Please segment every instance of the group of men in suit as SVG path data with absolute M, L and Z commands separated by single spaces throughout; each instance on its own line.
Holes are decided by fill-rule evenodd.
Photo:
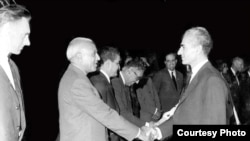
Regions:
M 234 57 L 232 60 L 232 64 L 230 68 L 227 67 L 227 63 L 222 61 L 222 62 L 218 64 L 218 68 L 221 72 L 222 75 L 227 82 L 228 86 L 230 90 L 230 95 L 231 97 L 234 110 L 233 112 L 234 116 L 230 119 L 230 124 L 249 124 L 250 111 L 248 107 L 249 103 L 249 97 L 250 89 L 249 91 L 250 82 L 249 84 L 250 79 L 250 75 L 248 74 L 249 68 L 245 66 L 244 60 L 240 57 Z
M 220 74 L 211 64 L 208 60 L 208 55 L 212 47 L 212 40 L 207 30 L 202 27 L 193 27 L 185 32 L 182 39 L 181 46 L 178 52 L 182 59 L 182 63 L 191 66 L 192 74 L 188 86 L 171 106 L 167 107 L 164 114 L 170 117 L 159 124 L 145 121 L 136 116 L 133 111 L 132 97 L 128 86 L 138 82 L 143 75 L 145 68 L 139 61 L 130 61 L 119 71 L 119 75 L 115 73 L 119 68 L 120 55 L 117 52 L 113 54 L 108 51 L 101 53 L 102 60 L 100 70 L 97 74 L 93 75 L 88 80 L 87 74 L 96 70 L 98 60 L 100 59 L 95 46 L 92 40 L 84 38 L 77 38 L 72 40 L 67 50 L 67 57 L 71 63 L 60 81 L 59 92 L 60 130 L 60 138 L 62 141 L 67 140 L 79 140 L 83 139 L 94 140 L 106 140 L 109 132 L 110 138 L 116 134 L 128 140 L 131 140 L 137 137 L 144 140 L 162 139 L 173 135 L 173 124 L 185 124 L 189 125 L 198 124 L 228 124 L 228 88 L 225 81 Z M 173 87 L 178 96 L 183 84 L 179 78 L 183 79 L 183 76 L 177 71 L 173 71 L 176 61 L 175 54 L 167 54 L 165 63 L 170 69 L 158 72 L 153 80 L 160 77 L 171 79 L 171 83 L 165 84 L 165 79 L 161 80 L 159 85 L 164 85 Z M 143 84 L 154 85 L 152 81 L 148 80 Z M 158 91 L 163 91 L 161 95 L 164 95 L 164 88 L 158 88 Z M 142 102 L 142 93 L 138 101 Z M 110 77 L 119 76 L 110 80 Z M 171 94 L 167 100 L 171 98 Z M 104 128 L 109 128 L 109 131 Z M 167 102 L 161 101 L 165 104 Z
M 120 64 L 121 59 L 119 51 L 113 47 L 104 47 L 100 53 L 100 65 L 99 70 L 89 75 L 90 79 L 92 83 L 98 91 L 103 101 L 116 111 L 126 119 L 139 127 L 141 127 L 147 124 L 147 122 L 156 121 L 161 117 L 162 112 L 167 112 L 176 105 L 179 99 L 183 84 L 183 74 L 175 69 L 177 62 L 176 53 L 171 53 L 167 54 L 165 62 L 166 66 L 163 70 L 159 71 L 153 78 L 154 82 L 150 77 L 143 76 L 143 72 L 145 71 L 147 65 L 145 63 L 146 60 L 140 60 L 140 58 L 137 58 L 126 63 L 122 69 L 117 76 L 117 73 L 120 67 L 119 62 Z M 117 135 L 108 129 L 108 136 L 111 141 L 115 141 L 120 139 Z
M 103 101 L 113 109 L 114 109 L 127 120 L 139 127 L 149 124 L 153 115 L 156 115 L 156 106 L 160 110 L 159 98 L 154 96 L 158 96 L 154 89 L 149 86 L 153 86 L 152 81 L 147 81 L 148 86 L 143 85 L 140 89 L 139 86 L 135 89 L 136 93 L 134 93 L 132 85 L 138 81 L 143 75 L 145 68 L 141 60 L 132 60 L 125 64 L 121 71 L 118 72 L 120 66 L 119 64 L 121 59 L 119 51 L 113 47 L 104 47 L 100 53 L 100 58 L 101 58 L 99 70 L 89 75 L 90 79 L 92 83 L 98 91 Z M 111 141 L 123 140 L 123 139 L 108 129 L 108 136 Z M 154 100 L 158 102 L 150 102 Z M 111 77 L 116 77 L 112 79 Z M 138 110 L 138 105 L 140 107 Z
M 211 64 L 208 59 L 208 55 L 212 47 L 212 40 L 207 30 L 202 27 L 193 27 L 185 32 L 182 39 L 181 46 L 178 52 L 182 59 L 182 64 L 191 66 L 192 74 L 187 88 L 181 91 L 183 76 L 177 71 L 174 68 L 176 64 L 176 56 L 173 54 L 167 54 L 165 63 L 168 69 L 162 70 L 156 74 L 152 82 L 151 78 L 142 79 L 145 68 L 141 61 L 133 60 L 125 65 L 118 73 L 120 58 L 119 53 L 112 48 L 108 48 L 107 50 L 100 54 L 102 59 L 100 71 L 89 79 L 87 75 L 92 72 L 96 71 L 97 63 L 100 59 L 95 44 L 91 39 L 80 37 L 75 38 L 69 43 L 66 54 L 70 63 L 60 81 L 58 93 L 60 136 L 60 141 L 80 141 L 84 140 L 93 141 L 105 141 L 109 138 L 119 139 L 118 135 L 127 140 L 139 139 L 147 141 L 157 139 L 162 139 L 173 135 L 173 124 L 185 124 L 189 125 L 198 124 L 227 124 L 228 120 L 228 89 L 226 83 L 220 74 Z M 9 58 L 11 54 L 20 54 L 23 47 L 30 45 L 29 37 L 30 31 L 29 22 L 31 18 L 29 11 L 22 6 L 1 2 L 2 6 L 0 9 L 0 74 L 0 141 L 21 141 L 25 130 L 26 125 L 24 113 L 23 98 L 20 83 L 20 78 L 18 70 L 14 62 Z M 168 117 L 160 124 L 151 123 L 151 118 L 159 117 L 161 109 L 164 109 L 164 114 Z M 136 95 L 131 95 L 130 88 L 135 82 L 139 84 L 134 88 Z M 139 113 L 135 112 L 133 106 L 138 105 L 137 101 L 141 107 Z M 115 78 L 111 79 L 109 78 L 119 75 Z M 162 85 L 166 85 L 165 89 Z

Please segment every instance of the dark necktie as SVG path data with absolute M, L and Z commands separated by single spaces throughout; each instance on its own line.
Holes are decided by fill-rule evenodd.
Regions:
M 177 85 L 175 77 L 173 71 L 171 73 L 172 79 L 176 89 L 177 91 Z
M 129 88 L 130 92 L 131 102 L 132 106 L 133 114 L 134 115 L 139 118 L 140 116 L 140 105 L 138 100 L 137 95 L 133 88 L 135 87 L 131 86 Z

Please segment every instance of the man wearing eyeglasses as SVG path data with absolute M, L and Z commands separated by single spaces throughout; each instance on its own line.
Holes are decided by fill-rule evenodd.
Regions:
M 126 64 L 125 65 L 119 73 L 119 77 L 115 78 L 114 78 L 111 80 L 113 88 L 114 88 L 115 96 L 119 106 L 120 112 L 120 113 L 124 118 L 138 126 L 141 127 L 148 123 L 145 122 L 147 121 L 143 121 L 133 114 L 133 109 L 132 104 L 133 106 L 132 100 L 133 102 L 132 96 L 129 89 L 129 86 L 131 86 L 135 83 L 138 82 L 141 77 L 142 77 L 145 70 L 145 68 L 142 62 L 138 60 L 133 60 Z
M 26 127 L 26 123 L 24 110 L 22 90 L 21 89 L 20 78 L 18 69 L 16 65 L 10 58 L 11 54 L 19 55 L 24 47 L 30 45 L 29 35 L 30 33 L 30 26 L 29 22 L 31 18 L 31 16 L 28 10 L 22 6 L 14 3 L 14 4 L 6 0 L 0 0 L 0 141 L 21 141 Z

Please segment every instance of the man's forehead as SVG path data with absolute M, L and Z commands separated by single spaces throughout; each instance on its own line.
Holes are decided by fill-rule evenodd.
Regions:
M 175 60 L 175 56 L 172 54 L 170 54 L 166 56 L 166 60 Z
M 82 43 L 81 46 L 83 47 L 81 47 L 84 52 L 92 53 L 96 53 L 97 51 L 96 47 L 94 45 L 90 44 Z

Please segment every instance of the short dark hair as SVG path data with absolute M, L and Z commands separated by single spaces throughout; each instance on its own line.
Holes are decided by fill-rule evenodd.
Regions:
M 138 69 L 139 70 L 145 71 L 146 68 L 144 62 L 140 59 L 134 59 L 128 62 L 128 63 L 123 66 L 127 68 L 132 68 L 133 67 Z
M 105 46 L 102 50 L 101 48 L 100 55 L 101 60 L 100 64 L 103 64 L 105 61 L 110 60 L 113 62 L 117 57 L 118 56 L 120 56 L 120 53 L 117 48 L 116 48 L 109 46 Z
M 6 23 L 7 22 L 15 21 L 20 19 L 24 17 L 28 19 L 31 19 L 31 15 L 29 11 L 23 6 L 18 4 L 10 4 L 12 5 L 7 5 L 0 8 L 0 26 Z
M 177 59 L 177 54 L 173 52 L 169 52 L 171 53 L 167 53 L 165 56 L 165 58 L 170 55 L 172 55 L 176 58 L 174 59 Z

